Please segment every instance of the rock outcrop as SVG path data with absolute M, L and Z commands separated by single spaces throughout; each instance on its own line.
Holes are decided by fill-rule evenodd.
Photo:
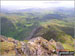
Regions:
M 8 55 L 12 53 L 14 55 L 9 55 L 12 56 L 17 56 L 15 55 L 20 56 L 57 56 L 57 55 L 56 49 L 60 48 L 59 49 L 63 48 L 62 44 L 61 44 L 57 42 L 52 39 L 49 41 L 41 37 L 37 37 L 30 40 L 28 42 L 20 41 L 10 38 L 3 38 L 1 35 L 0 40 L 3 40 L 1 41 L 0 41 L 1 45 L 0 43 L 1 47 L 0 49 L 1 51 L 0 50 L 1 54 L 0 55 L 4 55 L 8 54 L 6 55 L 10 56 Z M 7 40 L 4 40 L 5 39 Z
M 4 36 L 0 35 L 0 42 L 8 41 L 6 40 L 8 39 Z

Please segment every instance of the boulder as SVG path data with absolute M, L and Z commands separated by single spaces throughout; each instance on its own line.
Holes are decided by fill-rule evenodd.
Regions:
M 64 48 L 62 44 L 63 43 L 57 42 L 56 45 L 56 51 L 58 52 L 64 50 Z

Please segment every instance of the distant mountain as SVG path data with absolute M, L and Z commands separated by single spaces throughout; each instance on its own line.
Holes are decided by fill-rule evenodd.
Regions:
M 62 12 L 71 12 L 69 11 L 74 12 L 74 8 L 70 8 L 60 7 L 51 7 L 49 8 L 30 8 L 20 9 L 12 10 L 5 8 L 1 8 L 1 11 L 4 12 L 13 12 L 11 13 L 16 12 L 33 12 L 34 10 L 34 12 L 47 11 L 47 10 L 50 11 L 55 11 L 59 12 L 57 11 Z

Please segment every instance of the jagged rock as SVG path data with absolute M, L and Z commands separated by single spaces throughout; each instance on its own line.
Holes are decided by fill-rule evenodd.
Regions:
M 47 55 L 45 56 L 51 55 L 52 52 L 53 54 L 53 50 L 55 50 L 47 40 L 42 38 L 43 37 L 39 37 L 31 39 L 28 43 L 29 43 L 34 47 L 36 47 L 37 52 L 37 56 L 41 56 L 44 55 L 42 56 Z
M 56 41 L 52 39 L 48 41 L 50 42 L 49 43 L 56 49 Z
M 12 38 L 8 38 L 8 42 L 14 42 L 12 43 L 17 44 L 19 41 Z
M 8 54 L 10 52 L 14 51 L 14 55 L 17 56 L 56 56 L 58 55 L 54 54 L 54 51 L 57 49 L 63 49 L 63 47 L 61 43 L 57 42 L 56 41 L 52 39 L 49 41 L 41 37 L 37 37 L 32 39 L 27 42 L 21 41 L 16 40 L 12 38 L 7 38 L 7 41 L 6 39 L 1 37 L 0 40 L 3 40 L 4 42 L 1 42 L 4 47 L 2 48 L 4 49 L 0 49 L 5 51 L 2 51 Z M 7 42 L 5 42 L 5 41 L 6 41 Z
M 60 51 L 64 50 L 64 49 L 63 45 L 59 42 L 57 42 L 56 45 L 56 49 L 57 53 Z
M 0 35 L 0 42 L 8 41 L 6 40 L 8 39 L 4 36 Z
M 15 41 L 16 40 L 12 38 L 8 38 L 8 41 L 11 42 Z
M 56 49 L 60 49 L 58 50 L 64 49 L 64 48 L 60 42 L 57 42 L 56 45 Z

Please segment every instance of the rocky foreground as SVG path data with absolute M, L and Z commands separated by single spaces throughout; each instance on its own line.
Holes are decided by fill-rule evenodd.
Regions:
M 49 41 L 41 37 L 37 37 L 32 39 L 28 41 L 27 40 L 21 41 L 16 40 L 11 38 L 7 38 L 3 36 L 0 36 L 0 48 L 1 46 L 0 51 L 0 56 L 2 55 L 3 56 L 59 56 L 57 54 L 59 50 L 64 50 L 64 48 L 60 42 L 57 42 L 52 39 Z M 66 49 L 66 51 L 67 51 L 67 50 Z

